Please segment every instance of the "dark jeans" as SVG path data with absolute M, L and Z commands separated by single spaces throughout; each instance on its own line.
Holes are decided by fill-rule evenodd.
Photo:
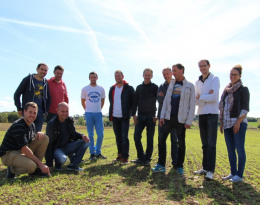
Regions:
M 176 130 L 176 128 L 174 128 L 170 131 L 171 147 L 171 152 L 172 164 L 175 168 L 177 165 L 178 149 L 178 140 Z M 162 128 L 159 124 L 158 126 L 158 150 L 159 148 L 159 138 Z
M 138 121 L 138 123 L 135 127 L 134 136 L 135 145 L 137 150 L 137 155 L 138 159 L 143 160 L 151 160 L 151 158 L 153 150 L 153 140 L 155 129 L 155 124 L 153 121 L 153 116 L 147 115 L 140 116 L 139 114 L 137 121 Z M 146 153 L 144 153 L 144 152 L 141 140 L 142 136 L 142 133 L 145 127 L 146 127 L 147 135 L 147 146 Z
M 234 175 L 232 176 L 237 175 L 242 178 L 243 176 L 244 171 L 246 162 L 246 158 L 245 147 L 244 148 L 245 142 L 245 137 L 247 128 L 247 124 L 245 123 L 240 123 L 240 128 L 238 133 L 234 134 L 233 129 L 233 127 L 226 129 L 224 129 L 224 134 L 227 148 L 230 164 L 231 170 L 231 174 Z M 237 157 L 236 152 L 237 150 L 238 158 L 238 167 L 237 164 Z
M 125 119 L 114 117 L 113 118 L 113 128 L 116 138 L 117 147 L 118 151 L 118 154 L 122 154 L 121 158 L 128 158 L 129 156 L 129 141 L 128 137 L 129 125 L 129 119 Z
M 217 139 L 218 119 L 218 114 L 202 114 L 204 115 L 199 115 L 199 121 L 200 135 L 202 144 L 203 156 L 202 164 L 204 170 L 209 171 L 214 173 L 215 169 L 216 157 L 216 145 Z
M 48 112 L 47 119 L 47 123 L 53 118 L 56 116 L 57 116 L 57 114 Z
M 36 129 L 36 133 L 39 132 L 41 132 L 43 123 L 44 122 L 44 118 L 43 114 L 40 114 L 38 113 L 36 118 L 34 122 Z
M 176 116 L 172 116 L 171 114 L 170 120 L 166 120 L 165 118 L 164 123 L 165 123 L 162 127 L 159 137 L 159 155 L 158 164 L 165 166 L 166 160 L 166 140 L 169 134 L 173 128 L 175 128 L 177 132 L 178 142 L 179 148 L 178 148 L 177 167 L 179 167 L 183 168 L 183 163 L 184 163 L 186 147 L 185 144 L 185 138 L 186 128 L 185 128 L 183 123 L 179 123 L 178 121 L 178 117 Z

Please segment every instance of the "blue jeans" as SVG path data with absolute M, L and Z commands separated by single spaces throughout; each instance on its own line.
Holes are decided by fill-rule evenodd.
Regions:
M 217 139 L 218 119 L 218 114 L 202 114 L 204 115 L 199 115 L 199 121 L 200 135 L 202 144 L 203 156 L 202 165 L 204 170 L 209 171 L 214 173 L 215 169 L 216 157 L 216 147 Z
M 231 170 L 231 174 L 233 175 L 237 175 L 242 178 L 243 176 L 244 171 L 246 162 L 246 156 L 244 144 L 245 144 L 245 137 L 247 128 L 247 124 L 245 123 L 241 123 L 240 126 L 239 132 L 235 134 L 234 135 L 233 128 L 233 127 L 226 129 L 224 129 L 224 134 L 227 148 L 230 164 Z M 238 158 L 238 167 L 237 164 L 237 157 L 236 152 L 237 150 Z
M 178 140 L 176 130 L 176 128 L 174 128 L 170 131 L 171 147 L 171 152 L 172 164 L 175 168 L 177 165 L 178 149 Z M 158 150 L 159 148 L 159 138 L 162 128 L 159 124 L 158 126 Z
M 89 146 L 89 143 L 87 143 L 83 140 L 79 140 L 72 142 L 68 143 L 66 147 L 61 148 L 57 148 L 54 152 L 55 165 L 56 164 L 61 166 L 67 161 L 67 157 L 68 155 L 70 159 L 70 163 L 78 166 L 82 159 L 86 151 Z
M 121 154 L 121 157 L 124 158 L 128 158 L 129 156 L 129 141 L 128 137 L 129 125 L 129 119 L 125 119 L 114 117 L 113 118 L 113 128 L 116 138 L 117 147 L 118 151 L 118 154 Z
M 102 113 L 101 112 L 97 113 L 85 112 L 85 117 L 87 130 L 88 132 L 88 136 L 90 140 L 90 144 L 89 151 L 90 149 L 90 154 L 94 154 L 98 155 L 101 154 L 101 148 L 103 140 L 104 134 L 104 129 Z M 95 147 L 94 134 L 94 125 L 96 130 L 97 136 L 96 146 Z
M 40 114 L 38 113 L 36 118 L 34 122 L 36 129 L 36 133 L 39 132 L 41 132 L 44 119 L 44 118 L 43 114 Z
M 151 158 L 153 150 L 153 140 L 155 129 L 155 124 L 153 121 L 153 116 L 145 115 L 141 116 L 139 115 L 137 119 L 138 123 L 135 127 L 134 135 L 134 139 L 137 152 L 137 155 L 138 159 L 143 160 L 151 160 Z M 144 152 L 141 140 L 142 138 L 142 133 L 145 127 L 146 127 L 147 135 L 147 146 L 146 153 L 144 153 Z

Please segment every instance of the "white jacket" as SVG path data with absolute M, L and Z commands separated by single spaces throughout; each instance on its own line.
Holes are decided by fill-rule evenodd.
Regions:
M 179 106 L 178 115 L 178 119 L 179 123 L 181 123 L 191 125 L 194 118 L 195 106 L 195 89 L 193 84 L 184 78 L 183 82 L 183 86 L 181 88 L 181 92 Z M 167 90 L 165 98 L 163 102 L 163 106 L 161 112 L 161 119 L 163 118 L 169 120 L 170 120 L 171 112 L 171 98 L 173 90 L 173 88 L 175 84 L 175 79 L 173 79 L 170 84 Z
M 198 93 L 200 95 L 200 99 L 196 99 L 196 104 L 198 107 L 197 113 L 198 115 L 205 114 L 219 114 L 218 104 L 219 100 L 219 94 L 220 82 L 218 77 L 213 75 L 211 72 L 207 79 L 203 82 L 199 80 L 196 81 L 195 86 L 195 95 L 196 97 Z M 209 94 L 210 89 L 214 91 L 213 94 Z

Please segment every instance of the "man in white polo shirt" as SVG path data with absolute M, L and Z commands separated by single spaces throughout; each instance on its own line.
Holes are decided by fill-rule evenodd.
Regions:
M 101 154 L 101 148 L 103 140 L 104 134 L 104 130 L 103 119 L 101 109 L 103 108 L 105 100 L 105 91 L 103 87 L 98 85 L 97 85 L 96 81 L 98 80 L 98 76 L 96 72 L 91 72 L 89 75 L 90 85 L 84 87 L 81 92 L 81 102 L 83 107 L 85 111 L 85 115 L 86 125 L 90 142 L 89 151 L 90 149 L 90 160 L 101 159 L 107 159 L 106 157 Z M 94 136 L 94 125 L 96 130 L 97 136 L 96 146 L 95 147 Z

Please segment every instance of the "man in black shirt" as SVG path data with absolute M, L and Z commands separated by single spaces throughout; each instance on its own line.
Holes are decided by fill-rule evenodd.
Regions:
M 50 167 L 50 171 L 53 171 L 53 160 L 55 160 L 55 170 L 62 170 L 62 166 L 67 160 L 68 155 L 70 159 L 70 163 L 67 167 L 67 170 L 82 171 L 83 169 L 78 166 L 82 159 L 86 151 L 89 146 L 89 139 L 86 135 L 76 132 L 73 119 L 69 115 L 69 105 L 65 102 L 63 102 L 58 105 L 58 115 L 50 120 L 47 125 L 46 129 L 46 133 L 49 137 L 50 141 L 47 149 L 45 154 L 46 164 Z
M 35 136 L 35 126 L 33 122 L 36 118 L 38 109 L 37 104 L 33 102 L 30 102 L 25 105 L 24 110 L 24 117 L 19 119 L 13 123 L 6 133 L 0 148 L 0 156 L 3 164 L 9 167 L 7 169 L 7 174 L 6 178 L 13 178 L 17 175 L 27 173 L 36 175 L 45 176 L 50 175 L 48 166 L 44 165 L 42 161 L 44 155 L 49 141 L 48 137 L 43 133 L 38 131 Z
M 146 68 L 143 73 L 144 80 L 143 83 L 137 86 L 134 100 L 133 109 L 133 117 L 135 125 L 135 129 L 134 136 L 135 144 L 137 151 L 137 155 L 138 159 L 130 161 L 137 164 L 146 165 L 150 165 L 151 158 L 153 150 L 153 140 L 156 122 L 157 118 L 156 117 L 156 102 L 158 86 L 150 81 L 153 77 L 153 73 L 152 69 Z M 147 145 L 146 154 L 144 152 L 141 140 L 143 131 L 146 126 L 147 132 Z M 137 106 L 138 108 L 138 116 L 136 116 Z

